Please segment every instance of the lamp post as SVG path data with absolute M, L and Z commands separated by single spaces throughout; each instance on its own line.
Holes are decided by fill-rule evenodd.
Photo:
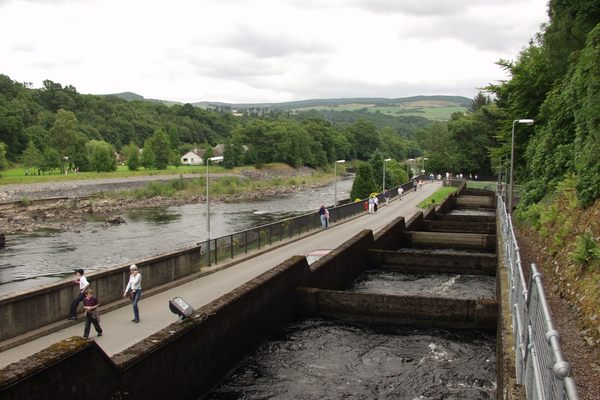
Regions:
M 518 120 L 514 120 L 512 124 L 511 147 L 510 177 L 509 193 L 508 204 L 508 211 L 509 215 L 512 215 L 513 195 L 513 183 L 514 179 L 513 175 L 514 167 L 514 146 L 515 126 L 516 124 L 533 125 L 535 120 L 531 119 L 520 119 Z
M 206 160 L 206 194 L 207 216 L 207 240 L 208 246 L 209 266 L 210 264 L 210 214 L 209 191 L 209 162 L 219 162 L 223 160 L 222 155 L 217 157 L 211 157 Z
M 336 160 L 334 164 L 334 207 L 338 206 L 337 205 L 337 164 L 345 163 L 345 160 Z
M 423 157 L 422 160 L 422 171 L 421 171 L 424 176 L 425 173 L 425 161 L 429 159 L 427 157 Z
M 382 193 L 385 192 L 386 187 L 385 186 L 385 170 L 386 162 L 392 161 L 391 160 L 391 158 L 388 158 L 383 160 L 383 171 L 382 188 Z

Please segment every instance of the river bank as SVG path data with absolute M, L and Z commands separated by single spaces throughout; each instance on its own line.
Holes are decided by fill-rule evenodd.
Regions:
M 135 197 L 127 193 L 141 187 L 140 180 L 128 180 L 116 179 L 112 182 L 105 179 L 100 182 L 87 181 L 82 186 L 70 183 L 71 187 L 68 192 L 58 183 L 48 183 L 36 188 L 37 198 L 50 198 L 59 195 L 73 197 L 46 202 L 32 202 L 24 200 L 17 205 L 0 211 L 0 232 L 6 234 L 44 230 L 77 231 L 80 226 L 90 220 L 103 220 L 107 224 L 122 223 L 118 215 L 125 211 L 135 209 L 177 206 L 206 202 L 204 190 L 181 190 L 169 196 Z M 211 203 L 250 201 L 281 194 L 308 190 L 327 184 L 331 180 L 328 176 L 315 177 L 316 172 L 308 168 L 293 169 L 289 167 L 244 171 L 236 178 L 262 183 L 262 185 L 246 187 L 235 193 L 211 193 Z M 165 181 L 165 177 L 148 177 L 143 182 L 144 186 L 157 181 Z M 212 174 L 211 181 L 233 176 L 231 174 Z M 199 177 L 176 177 L 170 176 L 169 180 L 192 179 Z M 11 188 L 13 195 L 18 195 L 18 188 Z M 22 193 L 31 192 L 30 188 L 24 186 Z M 110 191 L 105 189 L 110 184 Z

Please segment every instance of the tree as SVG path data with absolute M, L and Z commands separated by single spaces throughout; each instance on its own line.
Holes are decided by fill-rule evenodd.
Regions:
M 50 134 L 51 146 L 58 152 L 61 159 L 68 157 L 72 161 L 77 151 L 75 149 L 77 134 L 78 121 L 74 113 L 63 109 L 59 109 L 56 115 L 56 119 L 52 127 L 49 132 Z
M 0 171 L 1 171 L 6 168 L 7 165 L 6 158 L 7 147 L 5 143 L 1 142 L 0 143 Z
M 125 158 L 129 170 L 134 171 L 140 168 L 140 163 L 139 148 L 135 144 L 131 143 L 122 148 L 121 152 Z
M 155 131 L 153 135 L 149 140 L 149 145 L 152 149 L 152 153 L 154 154 L 154 166 L 158 169 L 166 169 L 169 163 L 171 153 L 169 139 L 167 134 L 164 129 L 160 128 Z
M 352 149 L 355 153 L 355 157 L 361 160 L 368 160 L 376 149 L 380 148 L 380 140 L 375 126 L 371 121 L 360 120 L 346 128 L 350 143 L 352 143 Z
M 42 171 L 47 171 L 51 172 L 55 169 L 61 168 L 62 164 L 60 154 L 55 149 L 51 148 L 46 148 L 43 153 L 43 163 L 40 169 Z
M 147 140 L 144 145 L 140 161 L 142 166 L 146 169 L 150 169 L 154 167 L 155 163 L 155 155 L 152 147 L 149 140 Z
M 32 140 L 30 140 L 27 147 L 24 151 L 21 156 L 21 162 L 26 169 L 32 168 L 39 168 L 43 163 L 43 159 L 42 154 L 35 145 Z
M 371 193 L 379 191 L 373 177 L 373 173 L 371 165 L 367 163 L 361 163 L 358 168 L 354 182 L 352 187 L 350 196 L 354 199 L 364 199 L 370 196 Z
M 114 147 L 110 144 L 104 141 L 99 141 L 93 140 L 89 142 L 87 146 L 92 166 L 96 172 L 108 172 L 115 171 L 117 167 L 117 160 L 116 160 Z

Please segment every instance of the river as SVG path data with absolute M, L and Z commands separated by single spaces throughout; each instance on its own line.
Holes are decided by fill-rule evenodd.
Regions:
M 0 249 L 0 296 L 63 279 L 71 275 L 74 268 L 82 268 L 90 272 L 191 246 L 206 239 L 206 203 L 173 207 L 129 210 L 121 215 L 127 223 L 119 225 L 108 225 L 91 215 L 89 220 L 76 231 L 51 231 L 47 230 L 6 236 L 6 248 Z M 259 201 L 232 203 L 210 203 L 211 238 L 215 238 L 271 222 L 317 210 L 322 202 L 329 205 L 334 201 L 334 184 L 327 186 L 265 198 Z M 349 198 L 353 178 L 338 180 L 337 189 L 337 201 Z

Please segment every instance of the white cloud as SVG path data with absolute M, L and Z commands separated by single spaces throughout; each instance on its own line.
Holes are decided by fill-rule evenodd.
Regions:
M 393 97 L 423 94 L 458 94 L 473 96 L 478 88 L 504 77 L 503 72 L 493 63 L 500 58 L 513 58 L 546 20 L 546 0 L 445 0 L 416 2 L 407 0 L 330 0 L 326 5 L 316 0 L 180 0 L 173 2 L 154 0 L 52 0 L 0 1 L 0 61 L 0 72 L 18 81 L 32 82 L 39 87 L 44 79 L 75 86 L 81 93 L 104 93 L 133 91 L 146 97 L 185 101 L 210 100 L 233 101 L 280 101 L 305 98 L 370 96 Z

